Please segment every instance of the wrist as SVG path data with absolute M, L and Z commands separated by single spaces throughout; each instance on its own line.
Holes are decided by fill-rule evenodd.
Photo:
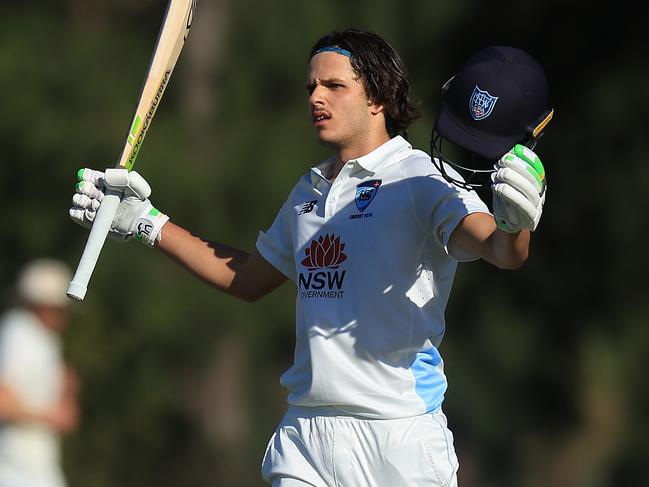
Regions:
M 161 239 L 161 231 L 163 226 L 169 221 L 169 217 L 154 207 L 149 203 L 145 210 L 136 222 L 134 230 L 134 239 L 152 247 Z
M 497 228 L 503 232 L 509 234 L 515 234 L 521 232 L 521 227 L 518 225 L 514 225 L 505 219 L 505 218 L 494 215 L 494 218 Z

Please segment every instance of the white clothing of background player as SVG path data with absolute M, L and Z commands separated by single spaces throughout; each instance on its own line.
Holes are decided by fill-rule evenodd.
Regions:
M 21 305 L 6 312 L 0 319 L 0 487 L 62 487 L 66 485 L 61 465 L 60 435 L 72 431 L 78 423 L 77 380 L 73 369 L 63 361 L 59 334 L 68 321 L 67 310 L 68 301 L 64 294 L 71 275 L 65 264 L 49 259 L 39 259 L 28 264 L 21 273 L 16 288 Z
M 82 170 L 70 214 L 75 221 L 90 226 L 107 185 L 123 192 L 121 217 L 113 223 L 113 235 L 126 239 L 136 235 L 143 222 L 161 230 L 143 239 L 213 286 L 245 301 L 255 301 L 290 279 L 296 286 L 296 348 L 294 365 L 280 379 L 289 392 L 287 414 L 268 444 L 261 475 L 274 486 L 377 486 L 456 485 L 457 458 L 441 407 L 447 385 L 439 345 L 445 331 L 444 312 L 458 260 L 481 258 L 503 269 L 519 268 L 527 258 L 530 233 L 540 215 L 544 185 L 527 179 L 529 157 L 539 161 L 531 151 L 505 152 L 508 166 L 494 173 L 494 187 L 497 191 L 499 225 L 476 193 L 448 182 L 446 176 L 461 181 L 461 176 L 448 166 L 441 172 L 426 153 L 412 149 L 405 139 L 407 126 L 419 115 L 408 99 L 409 83 L 399 56 L 389 44 L 375 34 L 351 29 L 321 37 L 311 50 L 307 74 L 308 108 L 318 140 L 333 151 L 332 157 L 310 170 L 295 186 L 271 227 L 259 235 L 255 249 L 249 253 L 198 238 L 173 222 L 146 222 L 152 218 L 168 218 L 150 208 L 147 183 L 136 173 L 129 173 L 129 185 L 115 187 L 112 171 Z

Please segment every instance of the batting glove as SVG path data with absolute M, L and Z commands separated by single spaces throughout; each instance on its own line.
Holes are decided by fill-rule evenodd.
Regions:
M 151 193 L 151 188 L 144 178 L 134 171 L 129 172 L 125 169 L 107 169 L 105 173 L 100 171 L 85 168 L 79 170 L 77 174 L 78 182 L 69 213 L 73 221 L 87 228 L 91 227 L 104 195 L 104 191 L 108 189 L 120 194 L 121 200 L 109 233 L 110 238 L 124 241 L 133 238 L 153 247 L 161 238 L 161 230 L 164 224 L 169 220 L 168 216 L 160 212 L 153 206 L 148 198 Z
M 493 211 L 496 223 L 499 229 L 508 233 L 516 233 L 524 229 L 534 231 L 537 227 L 542 213 L 547 187 L 544 168 L 539 158 L 531 149 L 519 144 L 503 156 L 495 165 L 495 171 L 492 175 Z

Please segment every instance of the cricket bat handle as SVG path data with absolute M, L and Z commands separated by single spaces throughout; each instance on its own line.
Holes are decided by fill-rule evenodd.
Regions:
M 106 239 L 120 202 L 120 193 L 107 190 L 98 209 L 83 252 L 72 280 L 69 285 L 66 296 L 82 302 L 86 294 L 88 284 Z

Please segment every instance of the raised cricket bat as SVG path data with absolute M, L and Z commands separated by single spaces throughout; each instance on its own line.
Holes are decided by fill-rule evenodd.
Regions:
M 141 91 L 123 149 L 116 167 L 131 171 L 144 139 L 182 49 L 192 23 L 196 0 L 169 0 L 167 8 L 158 38 Z M 120 201 L 120 195 L 107 190 L 93 224 L 85 248 L 67 292 L 69 297 L 80 301 L 84 299 L 89 281 L 107 236 Z

